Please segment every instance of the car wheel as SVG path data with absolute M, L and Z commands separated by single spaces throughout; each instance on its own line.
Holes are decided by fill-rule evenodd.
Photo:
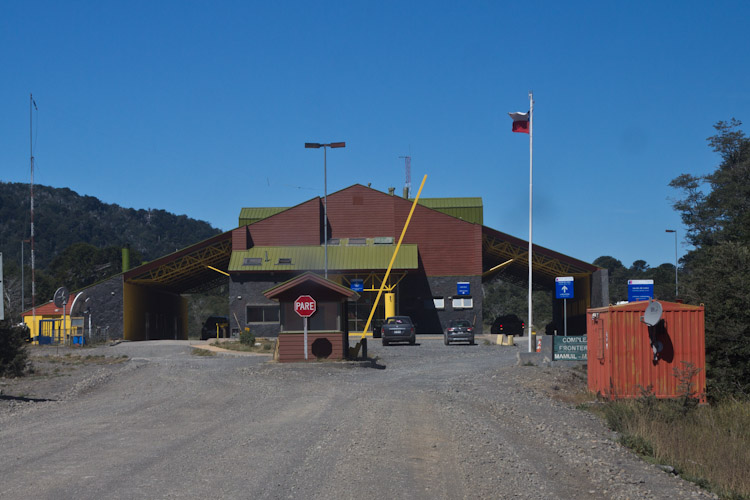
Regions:
M 416 340 L 415 336 L 414 336 L 410 338 L 409 343 L 411 345 L 415 345 L 416 341 Z
M 444 336 L 444 343 L 445 345 L 449 345 L 450 343 L 447 336 Z
M 382 341 L 382 345 L 384 346 L 388 346 L 389 344 L 389 342 L 387 340 L 383 339 Z
M 472 337 L 469 342 L 470 345 L 475 345 L 475 342 L 474 337 Z

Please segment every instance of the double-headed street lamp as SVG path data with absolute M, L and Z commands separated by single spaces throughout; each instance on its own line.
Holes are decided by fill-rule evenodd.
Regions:
M 677 250 L 677 234 L 676 230 L 670 229 L 666 229 L 665 232 L 670 233 L 674 233 L 675 245 L 675 297 L 678 297 L 678 272 L 677 265 L 678 267 Z
M 305 148 L 312 148 L 317 149 L 322 147 L 324 150 L 324 225 L 324 251 L 325 255 L 324 270 L 324 277 L 328 278 L 328 265 L 327 248 L 328 234 L 327 211 L 327 165 L 326 167 L 327 159 L 327 154 L 326 152 L 327 148 L 345 148 L 345 142 L 334 142 L 325 144 L 321 143 L 305 143 Z

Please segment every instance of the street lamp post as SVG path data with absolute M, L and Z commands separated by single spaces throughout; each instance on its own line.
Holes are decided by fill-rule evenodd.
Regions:
M 678 297 L 678 270 L 677 247 L 677 234 L 676 230 L 670 229 L 666 229 L 665 232 L 670 233 L 674 233 L 675 245 L 675 297 Z
M 324 150 L 324 255 L 324 277 L 328 278 L 328 267 L 327 246 L 328 236 L 327 207 L 327 148 L 345 148 L 345 142 L 333 142 L 331 143 L 305 143 L 305 148 L 312 148 L 317 149 L 322 147 Z

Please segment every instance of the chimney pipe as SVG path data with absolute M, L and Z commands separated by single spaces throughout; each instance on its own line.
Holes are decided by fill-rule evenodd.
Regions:
M 393 196 L 395 193 L 395 187 L 389 187 L 388 190 L 389 195 Z
M 130 247 L 126 246 L 122 248 L 122 272 L 127 272 L 130 268 L 130 257 L 129 248 Z

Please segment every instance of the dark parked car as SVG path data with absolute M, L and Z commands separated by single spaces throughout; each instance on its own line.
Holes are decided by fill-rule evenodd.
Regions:
M 497 335 L 501 334 L 519 336 L 523 336 L 525 328 L 525 323 L 519 319 L 517 315 L 513 314 L 510 314 L 497 317 L 491 326 L 491 334 Z
M 373 338 L 381 338 L 382 334 L 382 326 L 384 322 L 382 319 L 376 319 L 372 321 L 372 326 Z
M 474 329 L 471 323 L 467 320 L 450 320 L 448 327 L 444 330 L 444 341 L 445 345 L 449 345 L 451 342 L 458 341 L 468 341 L 472 346 L 474 343 Z
M 382 342 L 384 346 L 389 345 L 390 342 L 399 341 L 407 341 L 412 345 L 416 344 L 415 327 L 409 316 L 394 316 L 386 319 L 381 328 Z
M 218 337 L 229 337 L 229 325 L 228 318 L 223 316 L 209 316 L 203 324 L 201 331 L 201 339 L 204 340 L 217 337 L 217 325 L 218 327 Z

